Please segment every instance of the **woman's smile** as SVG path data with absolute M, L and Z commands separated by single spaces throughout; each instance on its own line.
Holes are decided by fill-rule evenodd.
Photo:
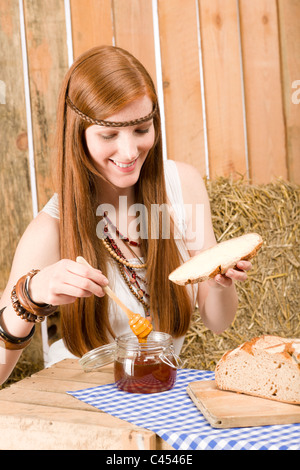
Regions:
M 113 159 L 109 159 L 110 161 L 122 171 L 126 172 L 133 171 L 134 167 L 135 168 L 138 157 L 135 158 L 135 159 L 128 163 L 124 163 Z

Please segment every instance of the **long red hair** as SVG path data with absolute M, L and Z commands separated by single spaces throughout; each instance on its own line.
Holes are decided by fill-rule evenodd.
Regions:
M 125 50 L 110 46 L 102 46 L 87 51 L 75 61 L 66 76 L 62 86 L 58 104 L 56 188 L 59 198 L 60 222 L 60 243 L 61 257 L 75 260 L 78 255 L 83 255 L 91 265 L 99 267 L 103 273 L 107 275 L 108 254 L 97 236 L 96 227 L 98 222 L 96 216 L 96 189 L 102 177 L 93 166 L 85 144 L 84 132 L 90 124 L 73 111 L 66 103 L 67 95 L 81 112 L 93 119 L 102 120 L 116 113 L 126 105 L 146 94 L 157 106 L 157 96 L 152 79 L 141 63 Z M 146 276 L 149 289 L 151 315 L 161 331 L 167 332 L 175 337 L 185 334 L 189 326 L 192 310 L 191 298 L 185 288 L 172 284 L 168 279 L 168 274 L 182 262 L 171 230 L 169 239 L 163 239 L 161 232 L 158 239 L 150 237 L 142 241 L 142 251 L 147 264 Z M 114 336 L 109 320 L 107 297 L 97 298 L 93 296 L 85 299 L 78 299 L 75 303 L 61 307 L 61 322 L 63 338 L 69 350 L 78 356 L 109 341 L 109 335 Z M 151 215 L 151 204 L 167 204 L 167 198 L 164 177 L 160 116 L 158 110 L 153 119 L 155 130 L 155 142 L 146 159 L 135 189 L 136 202 L 143 204 Z

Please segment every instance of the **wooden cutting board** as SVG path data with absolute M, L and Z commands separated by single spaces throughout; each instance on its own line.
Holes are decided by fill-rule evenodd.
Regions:
M 300 405 L 294 405 L 232 392 L 219 390 L 216 386 L 215 381 L 200 381 L 188 383 L 187 391 L 190 397 L 209 423 L 216 428 L 246 427 L 251 426 L 300 423 Z

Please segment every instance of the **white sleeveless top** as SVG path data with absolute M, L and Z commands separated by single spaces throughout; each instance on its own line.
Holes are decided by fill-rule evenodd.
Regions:
M 186 228 L 185 211 L 180 180 L 176 164 L 173 160 L 166 160 L 164 164 L 165 177 L 167 196 L 174 212 L 176 225 L 178 232 L 175 237 L 177 246 L 184 262 L 190 258 L 189 254 L 184 241 Z M 129 293 L 128 287 L 124 280 L 120 274 L 119 270 L 110 265 L 107 276 L 109 280 L 111 288 L 115 291 L 123 303 L 127 305 L 130 310 L 145 316 L 144 308 L 138 301 L 135 296 Z M 109 311 L 111 326 L 117 337 L 131 331 L 129 325 L 127 317 L 116 303 L 109 299 Z M 66 358 L 74 358 L 75 356 L 69 352 L 64 344 L 63 340 L 59 340 L 50 346 L 49 350 L 47 367 Z M 58 195 L 55 193 L 42 210 L 54 218 L 59 219 Z M 176 354 L 179 354 L 184 341 L 184 336 L 173 340 Z M 188 287 L 194 302 L 196 301 L 197 285 Z M 145 275 L 144 270 L 138 270 L 142 277 Z M 138 261 L 135 259 L 130 259 L 131 264 Z

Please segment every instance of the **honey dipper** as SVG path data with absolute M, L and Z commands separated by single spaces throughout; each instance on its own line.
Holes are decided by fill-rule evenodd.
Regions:
M 128 317 L 130 327 L 133 332 L 137 337 L 140 343 L 146 342 L 147 338 L 151 331 L 152 331 L 153 327 L 149 320 L 143 317 L 139 314 L 133 312 L 127 307 L 123 303 L 117 296 L 110 288 L 109 286 L 102 286 L 103 291 L 118 304 L 121 309 L 125 312 Z M 80 263 L 91 267 L 89 263 L 82 257 L 78 256 L 75 260 Z

